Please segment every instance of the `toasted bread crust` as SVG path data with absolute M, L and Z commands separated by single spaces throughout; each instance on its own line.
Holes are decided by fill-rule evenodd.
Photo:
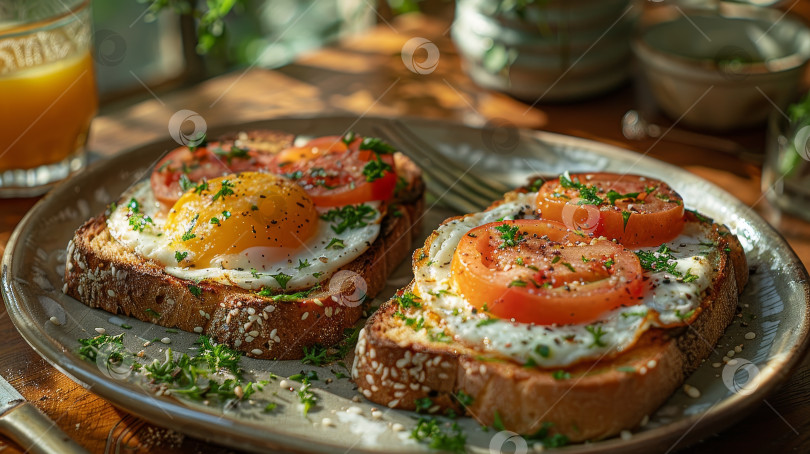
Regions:
M 566 368 L 573 378 L 560 380 L 553 378 L 554 370 L 528 369 L 512 361 L 494 362 L 481 360 L 481 353 L 462 344 L 413 341 L 401 334 L 401 319 L 392 316 L 399 306 L 392 300 L 386 303 L 370 318 L 359 337 L 353 369 L 353 377 L 364 397 L 392 408 L 412 410 L 417 409 L 416 400 L 428 397 L 434 405 L 428 412 L 438 413 L 451 409 L 456 412 L 465 411 L 484 425 L 493 426 L 497 414 L 505 429 L 524 434 L 533 434 L 546 423 L 552 422 L 551 432 L 564 434 L 572 441 L 602 439 L 638 425 L 645 416 L 652 414 L 683 382 L 709 354 L 734 317 L 739 294 L 747 281 L 748 270 L 741 244 L 723 227 L 715 224 L 716 241 L 722 253 L 707 296 L 701 306 L 700 313 L 690 325 L 676 330 L 651 329 L 644 333 L 632 348 L 612 358 L 582 363 Z M 463 408 L 457 397 L 459 390 L 472 397 L 472 403 Z M 690 222 L 698 222 L 693 215 L 689 214 Z
M 67 249 L 67 261 L 65 271 L 65 293 L 91 307 L 136 318 L 163 326 L 206 335 L 218 342 L 244 352 L 249 356 L 266 359 L 298 359 L 303 357 L 303 348 L 318 344 L 327 346 L 336 344 L 344 338 L 344 329 L 352 327 L 363 315 L 364 305 L 345 296 L 354 293 L 354 285 L 349 279 L 342 285 L 330 285 L 329 279 L 321 283 L 321 289 L 310 294 L 307 298 L 294 301 L 276 301 L 242 288 L 204 281 L 197 284 L 166 274 L 158 263 L 143 258 L 124 248 L 111 237 L 106 225 L 106 216 L 100 215 L 89 220 L 77 230 Z M 424 207 L 421 173 L 414 163 L 398 153 L 395 157 L 399 174 L 409 182 L 383 219 L 379 236 L 362 255 L 341 269 L 357 273 L 366 283 L 366 296 L 373 297 L 384 288 L 387 277 L 410 253 L 413 239 L 420 233 L 419 225 Z M 265 132 L 265 137 L 287 137 L 279 133 Z M 192 284 L 202 291 L 196 296 L 190 288 Z

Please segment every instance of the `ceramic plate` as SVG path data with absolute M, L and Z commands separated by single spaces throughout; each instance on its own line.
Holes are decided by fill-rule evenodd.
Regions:
M 350 381 L 337 375 L 348 372 L 337 364 L 316 368 L 302 365 L 300 361 L 266 361 L 243 358 L 242 364 L 252 377 L 261 378 L 271 372 L 283 377 L 314 368 L 321 379 L 315 383 L 319 404 L 304 418 L 296 396 L 273 383 L 265 389 L 280 406 L 269 414 L 252 405 L 206 406 L 154 395 L 132 380 L 79 358 L 77 339 L 96 336 L 95 328 L 104 328 L 110 334 L 126 333 L 125 344 L 132 353 L 144 350 L 144 361 L 162 357 L 167 346 L 159 342 L 143 348 L 144 341 L 170 336 L 173 351 L 187 353 L 198 336 L 188 332 L 168 333 L 164 327 L 119 317 L 86 306 L 62 294 L 65 248 L 75 229 L 88 218 L 99 213 L 127 187 L 146 176 L 158 157 L 177 145 L 169 140 L 123 152 L 88 169 L 50 192 L 23 219 L 9 241 L 2 264 L 2 288 L 9 315 L 26 341 L 51 364 L 118 406 L 149 421 L 206 440 L 254 451 L 283 447 L 289 450 L 327 452 L 416 452 L 428 449 L 407 436 L 414 425 L 414 413 L 388 410 L 359 398 Z M 679 390 L 633 436 L 568 447 L 565 452 L 650 452 L 690 443 L 733 423 L 782 383 L 805 347 L 808 334 L 808 273 L 783 239 L 755 213 L 723 190 L 683 170 L 606 144 L 544 132 L 473 128 L 434 120 L 401 120 L 419 136 L 466 167 L 517 187 L 532 173 L 553 174 L 568 170 L 603 170 L 644 174 L 665 180 L 681 194 L 688 205 L 726 224 L 740 237 L 753 273 L 740 301 L 741 316 L 729 327 L 713 354 L 686 382 L 701 391 L 696 399 Z M 349 129 L 374 136 L 388 120 L 371 118 L 323 117 L 269 120 L 209 131 L 209 135 L 244 129 L 267 128 L 314 136 L 341 133 Z M 460 418 L 471 451 L 500 450 L 502 442 L 494 430 L 485 431 L 472 419 Z M 423 221 L 426 233 L 454 211 L 433 198 Z M 410 280 L 410 263 L 404 263 L 389 280 L 381 300 Z M 713 367 L 734 346 L 743 346 L 735 364 Z M 323 426 L 323 418 L 329 418 L 333 425 Z M 382 410 L 372 418 L 372 407 Z M 55 316 L 60 326 L 48 321 Z M 399 423 L 405 430 L 392 430 Z

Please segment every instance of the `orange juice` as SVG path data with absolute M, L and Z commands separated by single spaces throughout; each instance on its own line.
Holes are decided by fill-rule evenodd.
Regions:
M 76 56 L 0 75 L 0 171 L 10 169 L 28 169 L 59 162 L 84 147 L 91 120 L 96 112 L 98 102 L 91 56 L 88 50 Z

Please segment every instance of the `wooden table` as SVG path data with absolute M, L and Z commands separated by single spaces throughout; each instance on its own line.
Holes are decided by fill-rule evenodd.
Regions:
M 529 108 L 525 103 L 477 87 L 461 73 L 459 60 L 448 36 L 448 22 L 417 16 L 402 16 L 392 25 L 384 24 L 365 35 L 303 57 L 289 66 L 273 71 L 251 68 L 219 77 L 184 91 L 158 94 L 153 99 L 99 116 L 94 123 L 90 148 L 107 155 L 167 135 L 167 121 L 179 109 L 191 109 L 201 114 L 210 126 L 279 116 L 330 113 L 393 116 L 404 115 L 451 119 L 477 125 L 498 117 L 522 127 L 544 129 L 615 144 L 679 165 L 725 188 L 766 217 L 779 229 L 806 265 L 810 267 L 810 224 L 774 213 L 762 199 L 760 189 L 760 168 L 707 150 L 661 141 L 628 142 L 621 134 L 619 124 L 624 112 L 640 103 L 630 85 L 598 98 L 575 104 L 545 105 Z M 16 332 L 4 311 L 0 315 L 0 371 L 22 394 L 54 419 L 63 430 L 92 452 L 197 452 L 212 453 L 229 451 L 155 426 L 133 417 L 70 380 L 38 357 Z M 705 453 L 718 451 L 761 452 L 810 452 L 810 362 L 806 361 L 795 371 L 787 384 L 740 423 L 690 449 Z M 415 36 L 426 37 L 438 45 L 442 54 L 435 73 L 418 76 L 404 68 L 399 53 L 405 41 Z M 0 251 L 15 225 L 34 203 L 33 199 L 0 200 Z M 764 132 L 758 130 L 728 137 L 754 149 L 764 145 Z M 18 452 L 12 443 L 0 437 L 0 447 L 8 447 L 7 452 Z M 796 6 L 805 17 L 810 17 L 810 5 Z

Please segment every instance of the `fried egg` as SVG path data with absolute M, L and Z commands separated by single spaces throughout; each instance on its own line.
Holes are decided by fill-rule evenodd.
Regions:
M 717 248 L 712 245 L 707 227 L 702 224 L 688 223 L 681 235 L 667 244 L 672 251 L 676 270 L 683 275 L 695 276 L 687 282 L 683 279 L 678 280 L 671 273 L 645 271 L 644 276 L 648 284 L 641 300 L 628 301 L 627 305 L 605 313 L 596 321 L 587 324 L 553 325 L 543 326 L 516 322 L 504 319 L 488 319 L 461 296 L 454 283 L 451 273 L 451 263 L 454 252 L 462 237 L 472 228 L 501 219 L 537 219 L 539 214 L 534 210 L 536 193 L 517 194 L 517 196 L 489 211 L 471 214 L 439 226 L 426 254 L 428 259 L 416 263 L 414 270 L 415 279 L 413 290 L 422 300 L 422 305 L 439 316 L 441 328 L 445 329 L 459 341 L 490 354 L 510 358 L 521 363 L 533 363 L 541 367 L 557 367 L 568 366 L 581 361 L 617 354 L 630 348 L 641 335 L 651 327 L 682 325 L 698 307 L 711 283 L 712 264 L 717 262 Z M 657 248 L 643 248 L 654 254 Z
M 365 202 L 361 221 L 348 228 L 340 225 L 341 218 L 325 215 L 336 208 L 317 208 L 302 187 L 285 178 L 267 173 L 244 172 L 210 180 L 189 190 L 166 212 L 155 198 L 148 181 L 141 182 L 124 193 L 107 220 L 108 229 L 115 240 L 130 250 L 161 265 L 169 275 L 194 281 L 207 280 L 254 290 L 266 288 L 276 291 L 293 291 L 311 288 L 365 252 L 379 235 L 382 216 L 380 202 Z

